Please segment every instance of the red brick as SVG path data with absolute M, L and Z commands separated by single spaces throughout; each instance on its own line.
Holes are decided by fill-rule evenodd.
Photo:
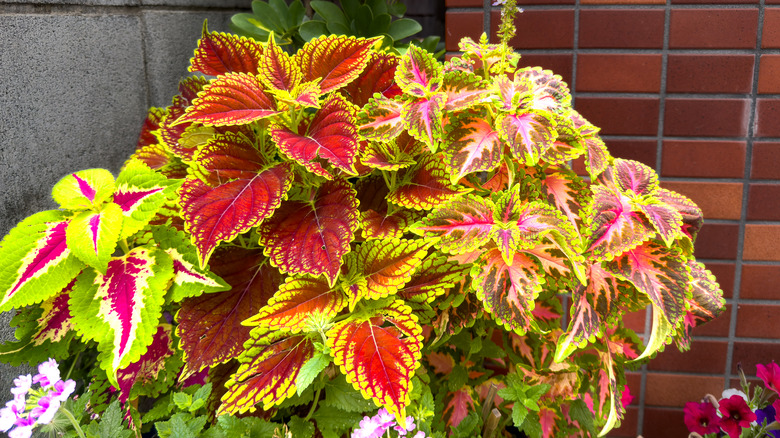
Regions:
M 698 205 L 702 210 L 703 214 L 706 219 L 740 219 L 742 207 L 743 189 L 743 183 L 699 182 L 688 182 L 664 181 L 660 184 L 666 188 L 682 194 L 688 197 Z
M 694 340 L 691 344 L 690 350 L 686 352 L 681 352 L 673 345 L 667 346 L 665 350 L 657 355 L 657 357 L 648 363 L 648 369 L 654 371 L 691 372 L 705 374 L 723 373 L 725 367 L 728 343 L 723 341 Z
M 722 312 L 714 319 L 692 329 L 692 336 L 703 336 L 724 337 L 724 338 L 729 336 L 731 315 L 731 304 L 727 304 Z
M 706 54 L 702 55 L 682 54 L 669 54 L 668 59 L 666 92 L 671 93 L 750 93 L 752 88 L 754 59 L 754 55 L 718 55 Z
M 452 7 L 483 7 L 483 0 L 446 0 L 445 4 L 447 8 Z
M 664 4 L 666 0 L 581 0 L 581 4 L 589 5 L 600 4 L 609 4 L 632 5 L 655 4 Z
M 518 0 L 516 4 L 520 6 L 527 5 L 538 5 L 553 4 L 560 5 L 567 4 L 574 5 L 576 0 Z
M 780 337 L 780 321 L 777 317 L 780 311 L 780 306 L 776 305 L 760 304 L 739 304 L 738 309 L 736 332 L 736 336 L 740 337 L 761 338 L 776 338 Z
M 567 84 L 572 83 L 573 61 L 573 55 L 569 54 L 523 54 L 518 64 L 518 67 L 531 67 L 540 66 L 545 69 L 551 70 L 556 74 L 560 75 Z
M 632 397 L 632 400 L 629 404 L 629 406 L 635 406 L 639 405 L 640 400 L 641 378 L 641 373 L 637 372 L 632 372 L 628 371 L 625 376 L 626 378 L 626 385 L 628 386 L 630 393 Z
M 656 168 L 657 146 L 657 142 L 653 140 L 618 140 L 608 139 L 606 143 L 608 150 L 613 157 L 633 160 L 641 162 L 654 169 Z
M 546 10 L 532 9 L 517 15 L 515 21 L 517 32 L 516 36 L 510 41 L 510 45 L 518 50 L 541 48 L 544 49 L 573 48 L 574 34 L 574 11 L 569 9 L 560 9 Z M 494 42 L 497 41 L 497 32 L 500 21 L 500 11 L 493 11 L 491 17 L 491 33 Z
M 737 374 L 737 364 L 741 363 L 742 366 L 748 376 L 755 376 L 756 364 L 767 364 L 780 358 L 780 344 L 776 343 L 750 342 L 744 341 L 734 343 L 732 368 L 731 373 Z
M 456 12 L 448 11 L 445 15 L 446 36 L 445 37 L 445 46 L 448 51 L 459 51 L 458 44 L 461 39 L 468 36 L 477 42 L 483 31 L 483 12 Z
M 757 260 L 780 261 L 780 225 L 747 224 L 745 228 L 745 234 L 743 252 L 743 260 Z
M 677 409 L 647 408 L 644 413 L 643 436 L 648 438 L 675 437 L 687 437 L 689 433 L 684 422 L 684 410 Z
M 662 176 L 725 178 L 741 178 L 744 174 L 746 147 L 745 142 L 724 141 L 668 140 L 663 142 L 662 171 Z
M 705 267 L 715 276 L 718 283 L 723 291 L 723 296 L 726 298 L 730 298 L 733 296 L 733 292 L 735 280 L 736 267 L 734 263 L 714 262 L 706 262 Z M 744 269 L 743 271 L 743 281 L 744 279 Z
M 762 48 L 780 48 L 780 8 L 765 8 L 764 13 L 764 18 L 762 38 Z
M 724 381 L 722 376 L 710 376 L 669 374 L 647 373 L 645 404 L 649 406 L 682 407 L 688 402 L 700 400 L 706 393 L 719 394 L 723 391 Z
M 716 259 L 735 260 L 737 256 L 739 225 L 735 224 L 725 224 L 707 223 L 705 222 L 696 239 L 694 253 L 695 257 L 705 259 Z
M 780 185 L 774 184 L 749 184 L 748 205 L 747 220 L 780 220 Z
M 758 93 L 767 94 L 771 94 L 780 93 L 780 55 L 761 55 L 760 64 L 758 86 Z
M 780 137 L 780 100 L 771 98 L 759 98 L 757 101 L 757 115 L 756 130 L 755 137 Z
M 635 331 L 639 336 L 643 336 L 645 330 L 646 310 L 642 309 L 643 310 L 627 313 L 622 317 L 624 325 L 627 328 Z
M 579 48 L 655 48 L 659 49 L 663 47 L 664 23 L 664 10 L 615 9 L 605 10 L 596 9 L 580 11 Z
M 664 122 L 664 134 L 668 136 L 714 136 L 735 137 L 746 136 L 747 130 L 749 107 L 749 101 L 745 99 L 699 99 L 667 98 Z
M 637 437 L 638 415 L 638 408 L 634 407 L 628 407 L 621 423 L 620 427 L 609 432 L 608 436 L 616 438 L 633 438 Z
M 742 268 L 740 291 L 740 298 L 749 299 L 757 299 L 780 300 L 780 290 L 777 286 L 780 282 L 780 265 L 761 265 L 745 264 Z
M 757 8 L 745 9 L 736 9 L 715 8 L 711 9 L 672 9 L 671 14 L 670 41 L 669 46 L 674 49 L 686 48 L 754 49 L 756 45 L 757 37 L 758 13 Z
M 755 142 L 753 146 L 751 168 L 751 178 L 756 179 L 780 179 L 780 142 Z
M 672 0 L 672 4 L 676 5 L 681 4 L 706 4 L 710 5 L 719 4 L 755 4 L 759 3 L 759 0 Z
M 661 54 L 579 54 L 577 64 L 577 91 L 637 92 L 645 92 L 656 93 L 660 91 L 662 58 Z
M 658 99 L 650 98 L 594 97 L 581 97 L 576 100 L 577 110 L 592 123 L 602 128 L 601 134 L 614 135 L 657 135 L 659 103 Z

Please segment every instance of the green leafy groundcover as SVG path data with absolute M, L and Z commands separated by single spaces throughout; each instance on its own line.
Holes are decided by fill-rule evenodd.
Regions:
M 342 437 L 382 406 L 402 425 L 408 415 L 429 436 L 471 436 L 512 425 L 532 436 L 602 435 L 619 424 L 624 412 L 625 368 L 642 364 L 674 340 L 681 349 L 689 348 L 691 328 L 718 315 L 724 303 L 714 278 L 693 256 L 693 243 L 702 224 L 701 210 L 686 197 L 660 187 L 655 172 L 643 164 L 610 156 L 595 127 L 572 108 L 569 90 L 560 77 L 540 68 L 516 68 L 518 57 L 507 45 L 462 39 L 462 55 L 443 63 L 414 45 L 401 56 L 380 50 L 380 40 L 331 35 L 311 39 L 293 56 L 278 47 L 272 33 L 266 43 L 205 29 L 191 63 L 196 76 L 183 79 L 170 107 L 150 109 L 135 151 L 117 177 L 97 168 L 66 175 L 52 190 L 61 208 L 32 215 L 12 230 L 0 244 L 0 311 L 15 309 L 18 341 L 2 346 L 2 360 L 35 364 L 50 356 L 78 367 L 90 388 L 96 414 L 117 399 L 131 427 L 140 433 L 156 423 L 159 433 L 183 427 L 252 428 L 251 423 L 234 424 L 228 413 L 295 431 L 294 436 Z M 189 384 L 210 384 L 191 412 L 204 408 L 207 413 L 195 419 L 171 413 L 171 396 Z M 623 323 L 625 314 L 652 308 L 651 334 L 643 341 Z M 584 177 L 571 169 L 573 159 L 584 162 Z M 190 400 L 175 399 L 182 410 Z

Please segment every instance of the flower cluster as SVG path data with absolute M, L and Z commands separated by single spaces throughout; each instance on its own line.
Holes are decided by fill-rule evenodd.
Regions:
M 413 436 L 407 434 L 415 429 L 414 418 L 410 416 L 406 418 L 406 423 L 405 427 L 397 423 L 393 415 L 388 412 L 385 408 L 381 408 L 374 417 L 365 416 L 360 422 L 359 427 L 352 432 L 351 438 L 379 438 L 391 429 L 396 431 L 398 437 L 422 438 L 426 438 L 424 431 L 419 431 Z
M 33 428 L 37 425 L 49 424 L 62 403 L 72 394 L 75 388 L 75 380 L 61 380 L 57 362 L 52 358 L 38 366 L 38 373 L 34 377 L 29 374 L 20 376 L 14 380 L 15 387 L 11 389 L 14 399 L 6 403 L 6 408 L 0 409 L 0 431 L 8 432 L 9 438 L 30 438 Z M 40 388 L 33 388 L 33 384 L 38 384 Z
M 768 437 L 780 438 L 780 423 L 776 419 L 780 409 L 780 399 L 776 399 L 770 404 L 771 398 L 780 393 L 780 366 L 773 362 L 767 365 L 757 364 L 757 377 L 763 381 L 765 388 L 756 388 L 750 397 L 750 385 L 745 378 L 742 368 L 738 366 L 742 390 L 732 389 L 725 390 L 719 400 L 708 393 L 701 402 L 688 402 L 684 409 L 684 421 L 692 437 L 700 437 L 724 432 L 731 438 Z

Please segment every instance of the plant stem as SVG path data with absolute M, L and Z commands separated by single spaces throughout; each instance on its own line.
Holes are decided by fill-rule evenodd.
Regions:
M 59 409 L 64 413 L 71 423 L 78 434 L 81 438 L 86 438 L 86 437 L 78 422 L 76 420 L 72 413 L 67 409 L 63 408 Z
M 119 242 L 119 244 L 124 253 L 127 254 L 131 251 L 130 250 L 126 239 L 121 239 Z
M 310 409 L 307 415 L 303 420 L 308 421 L 312 416 L 316 408 L 320 395 L 322 388 L 323 387 L 319 387 L 316 392 Z
M 65 380 L 69 379 L 77 361 L 78 361 L 81 353 L 81 351 L 80 350 L 77 354 L 77 355 L 73 361 L 66 375 Z

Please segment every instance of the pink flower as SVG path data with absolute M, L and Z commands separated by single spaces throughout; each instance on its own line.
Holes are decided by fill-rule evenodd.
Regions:
M 727 399 L 721 399 L 719 402 L 719 410 L 722 416 L 720 423 L 721 429 L 728 434 L 730 438 L 738 438 L 743 427 L 749 427 L 751 422 L 756 421 L 756 417 L 755 413 L 751 411 L 744 399 L 739 395 L 734 395 Z
M 765 366 L 761 364 L 756 364 L 757 371 L 756 375 L 764 382 L 765 387 L 774 391 L 780 395 L 780 366 L 773 362 Z
M 621 403 L 624 407 L 628 406 L 633 400 L 635 398 L 631 395 L 629 387 L 626 385 L 621 395 Z
M 701 435 L 718 432 L 720 429 L 720 419 L 717 414 L 715 407 L 711 403 L 707 402 L 698 403 L 694 402 L 689 402 L 685 404 L 684 413 L 684 420 L 689 432 L 695 432 Z
M 33 383 L 40 383 L 43 388 L 49 387 L 60 380 L 60 372 L 56 361 L 50 358 L 48 361 L 39 364 L 38 368 L 39 374 L 33 377 Z
M 50 423 L 61 404 L 60 400 L 51 396 L 45 396 L 38 400 L 37 406 L 31 410 L 30 415 L 31 417 L 36 419 L 36 424 L 46 424 Z

